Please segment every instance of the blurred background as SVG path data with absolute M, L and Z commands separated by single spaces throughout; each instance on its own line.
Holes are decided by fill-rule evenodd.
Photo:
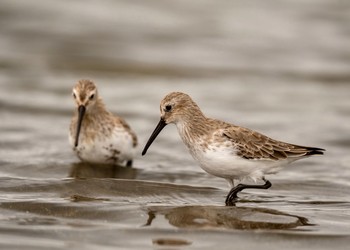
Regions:
M 10 71 L 32 83 L 45 82 L 56 86 L 59 78 L 64 77 L 65 81 L 83 77 L 104 78 L 108 76 L 112 79 L 133 75 L 147 77 L 170 78 L 174 77 L 185 78 L 231 77 L 235 79 L 241 76 L 276 76 L 294 77 L 298 80 L 312 80 L 325 83 L 340 83 L 348 81 L 349 61 L 349 5 L 347 1 L 314 0 L 308 1 L 275 0 L 261 1 L 168 1 L 98 1 L 15 1 L 1 0 L 1 63 L 3 75 L 8 76 Z
M 174 126 L 168 126 L 157 139 L 145 157 L 140 157 L 140 152 L 159 119 L 159 102 L 169 91 L 182 91 L 190 94 L 208 116 L 220 119 L 257 130 L 274 138 L 297 144 L 327 148 L 326 156 L 298 163 L 271 178 L 276 188 L 260 200 L 258 191 L 247 197 L 246 205 L 271 207 L 284 212 L 301 214 L 320 226 L 310 231 L 325 234 L 342 234 L 349 229 L 348 213 L 343 212 L 349 203 L 350 155 L 350 2 L 346 0 L 237 0 L 233 1 L 217 0 L 186 1 L 182 0 L 117 1 L 109 0 L 94 1 L 66 0 L 0 0 L 0 169 L 3 221 L 3 230 L 18 228 L 19 236 L 10 234 L 17 243 L 1 241 L 2 246 L 23 246 L 31 241 L 21 236 L 24 232 L 20 222 L 26 221 L 41 226 L 49 221 L 55 227 L 69 222 L 62 220 L 68 216 L 46 204 L 63 204 L 69 208 L 73 205 L 66 198 L 83 191 L 82 184 L 90 190 L 97 187 L 96 197 L 109 197 L 111 207 L 125 203 L 125 199 L 132 202 L 136 191 L 141 198 L 133 203 L 135 214 L 125 214 L 125 225 L 110 214 L 103 219 L 114 218 L 114 228 L 138 228 L 142 223 L 129 219 L 143 213 L 138 210 L 144 201 L 181 206 L 185 204 L 208 204 L 221 205 L 228 190 L 226 182 L 204 173 L 192 159 L 183 145 Z M 111 111 L 125 118 L 139 136 L 139 153 L 135 161 L 133 170 L 121 170 L 117 173 L 89 167 L 75 167 L 79 161 L 73 154 L 68 142 L 68 129 L 74 106 L 71 94 L 72 87 L 80 79 L 91 79 L 98 85 L 100 94 Z M 144 184 L 129 182 L 131 193 L 124 190 L 122 202 L 98 181 L 80 184 L 70 178 L 79 177 L 109 177 L 154 181 L 156 189 L 146 194 L 130 187 Z M 174 194 L 173 189 L 152 196 L 152 192 L 164 186 L 160 183 L 184 184 L 195 187 L 218 188 L 211 197 L 198 197 L 192 193 Z M 140 245 L 133 245 L 136 249 L 147 246 L 149 234 L 142 231 Z M 101 236 L 105 243 L 92 240 L 93 244 L 115 244 L 105 231 Z M 217 236 L 209 233 L 202 244 L 209 247 Z M 61 236 L 61 240 L 78 231 L 69 227 Z M 90 221 L 94 214 L 107 206 L 102 202 L 101 207 L 92 208 Z M 169 229 L 169 224 L 162 222 L 157 224 L 159 228 Z M 43 247 L 53 246 L 57 243 L 43 241 Z M 109 188 L 119 187 L 119 181 L 112 181 Z M 230 247 L 230 241 L 223 236 L 222 243 Z M 319 242 L 314 248 L 330 247 Z M 67 180 L 74 182 L 75 187 L 67 186 Z M 277 250 L 282 246 L 273 241 Z M 82 207 L 74 205 L 79 212 Z M 83 243 L 70 239 L 78 245 Z M 315 199 L 320 206 L 315 207 Z
M 330 106 L 335 105 L 338 113 L 349 115 L 350 46 L 349 1 L 314 0 L 308 1 L 283 0 L 253 1 L 107 1 L 40 1 L 0 0 L 0 84 L 1 124 L 4 162 L 13 153 L 11 146 L 17 148 L 24 144 L 39 148 L 47 155 L 51 149 L 63 152 L 70 116 L 74 107 L 70 96 L 72 87 L 78 79 L 87 78 L 95 81 L 109 109 L 127 118 L 141 138 L 141 144 L 146 140 L 158 116 L 158 105 L 163 96 L 171 91 L 182 91 L 190 93 L 208 115 L 258 129 L 265 127 L 263 132 L 268 133 L 272 123 L 283 127 L 296 119 L 299 125 L 293 133 L 306 133 L 305 143 L 309 143 L 311 133 L 316 135 L 314 120 L 319 128 L 325 126 L 321 121 L 346 125 L 335 118 Z M 282 128 L 273 135 L 289 140 L 295 139 Z M 327 132 L 311 143 L 321 144 L 328 137 Z M 38 129 L 41 135 L 34 135 L 30 129 Z M 22 159 L 16 153 L 13 160 L 17 161 Z M 4 132 L 16 131 L 14 136 Z M 294 117 L 291 109 L 297 112 Z M 332 128 L 341 132 L 341 128 Z M 56 133 L 56 137 L 47 140 Z

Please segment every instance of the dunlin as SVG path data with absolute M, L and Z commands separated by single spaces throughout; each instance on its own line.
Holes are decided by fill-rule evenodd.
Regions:
M 78 157 L 83 161 L 92 163 L 113 164 L 120 165 L 125 164 L 131 166 L 137 144 L 137 137 L 130 127 L 122 118 L 115 116 L 107 110 L 101 98 L 99 97 L 96 85 L 91 80 L 81 80 L 74 86 L 72 94 L 77 107 L 71 122 L 70 129 L 69 141 Z
M 161 102 L 160 107 L 161 117 L 159 122 L 149 139 L 141 155 L 145 155 L 149 147 L 161 131 L 167 124 L 174 123 L 176 126 L 182 140 L 189 150 L 194 159 L 199 162 L 202 169 L 212 175 L 226 179 L 230 185 L 231 189 L 226 198 L 226 205 L 233 205 L 237 198 L 237 193 L 248 188 L 267 189 L 271 187 L 271 182 L 265 179 L 265 175 L 277 173 L 282 167 L 294 161 L 313 155 L 322 155 L 324 150 L 320 148 L 300 146 L 275 140 L 255 131 L 218 120 L 209 118 L 204 115 L 196 103 L 186 94 L 178 92 L 174 92 L 167 95 Z M 263 181 L 263 185 L 252 185 L 242 184 L 234 185 L 235 180 L 241 181 L 246 178 L 249 178 L 256 182 Z

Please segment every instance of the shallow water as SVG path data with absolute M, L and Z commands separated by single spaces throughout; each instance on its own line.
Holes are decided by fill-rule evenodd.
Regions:
M 349 18 L 350 4 L 346 1 L 190 1 L 102 1 L 98 3 L 74 1 L 8 1 L 0 1 L 0 86 L 0 180 L 0 247 L 6 249 L 177 249 L 282 249 L 346 249 L 350 240 L 350 136 L 350 45 Z M 268 179 L 274 184 L 269 190 L 249 190 L 241 193 L 236 207 L 225 207 L 223 203 L 228 190 L 225 180 L 206 175 L 193 160 L 182 143 L 174 126 L 167 126 L 143 158 L 138 154 L 133 168 L 80 164 L 68 144 L 68 128 L 73 109 L 71 90 L 74 83 L 80 78 L 91 78 L 98 84 L 100 93 L 110 110 L 124 117 L 139 135 L 139 153 L 159 119 L 159 102 L 165 94 L 173 90 L 189 93 L 207 115 L 257 130 L 274 138 L 295 143 L 326 148 L 326 155 L 297 162 Z

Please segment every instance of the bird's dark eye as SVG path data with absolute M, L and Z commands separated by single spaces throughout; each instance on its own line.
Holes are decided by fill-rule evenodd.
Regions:
M 95 95 L 93 94 L 91 95 L 90 95 L 89 99 L 92 100 L 93 99 Z
M 172 110 L 172 106 L 171 105 L 167 105 L 166 104 L 165 109 L 166 112 L 170 112 Z
M 76 94 L 74 93 L 72 93 L 73 98 L 76 99 Z

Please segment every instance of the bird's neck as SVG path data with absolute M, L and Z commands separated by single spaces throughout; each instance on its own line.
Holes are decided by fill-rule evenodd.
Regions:
M 100 97 L 92 108 L 91 106 L 91 110 L 90 114 L 96 116 L 97 116 L 104 113 L 108 112 L 104 103 L 102 99 Z
M 199 113 L 197 112 L 190 115 L 189 115 L 180 121 L 177 122 L 176 125 L 181 138 L 185 144 L 188 148 L 192 148 L 189 146 L 194 144 L 193 143 L 200 141 L 203 137 L 207 135 L 210 128 L 207 123 L 208 118 L 206 118 L 201 112 Z
M 102 100 L 103 99 L 98 99 L 94 106 L 90 107 L 90 109 L 86 111 L 85 115 L 84 116 L 84 120 L 83 124 L 87 125 L 90 124 L 90 126 L 94 124 L 94 123 L 99 124 L 103 121 L 107 119 L 113 115 L 106 109 L 105 105 Z

